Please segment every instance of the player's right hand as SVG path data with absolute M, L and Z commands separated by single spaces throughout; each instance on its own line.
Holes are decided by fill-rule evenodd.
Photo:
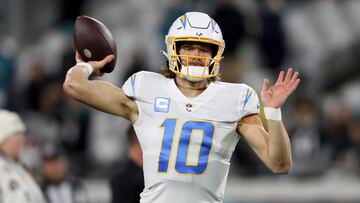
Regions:
M 93 71 L 91 75 L 96 76 L 101 76 L 105 73 L 100 71 L 106 64 L 110 62 L 114 59 L 114 55 L 107 55 L 103 60 L 99 61 L 90 61 L 86 62 L 93 66 Z M 76 53 L 75 58 L 77 63 L 82 62 L 84 62 L 81 57 L 79 53 L 76 50 Z

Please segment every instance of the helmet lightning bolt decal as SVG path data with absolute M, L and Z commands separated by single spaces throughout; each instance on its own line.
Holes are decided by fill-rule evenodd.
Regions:
M 216 23 L 214 20 L 215 19 L 211 19 L 212 32 L 213 31 L 214 32 L 216 25 L 215 27 Z
M 180 17 L 180 20 L 182 24 L 184 29 L 186 28 L 186 23 L 187 19 L 186 15 L 184 15 Z

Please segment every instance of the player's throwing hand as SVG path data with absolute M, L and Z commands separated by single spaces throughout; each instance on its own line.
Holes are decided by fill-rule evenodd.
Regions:
M 298 77 L 299 73 L 296 71 L 293 75 L 292 72 L 293 72 L 292 68 L 289 68 L 286 75 L 284 80 L 284 70 L 279 73 L 278 79 L 274 85 L 270 87 L 269 81 L 266 79 L 264 79 L 263 86 L 261 93 L 261 97 L 264 107 L 268 107 L 279 108 L 283 105 L 286 100 L 288 96 L 294 92 L 298 86 L 300 82 L 300 80 Z
M 100 71 L 106 64 L 111 62 L 114 58 L 114 55 L 107 55 L 103 60 L 99 61 L 90 61 L 86 63 L 88 63 L 92 66 L 93 70 L 92 75 L 95 76 L 101 76 L 105 73 Z M 80 54 L 76 51 L 75 59 L 77 63 L 84 62 L 81 58 Z

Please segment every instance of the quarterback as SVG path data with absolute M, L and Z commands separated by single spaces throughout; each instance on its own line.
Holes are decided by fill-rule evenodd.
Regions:
M 225 45 L 220 28 L 216 22 L 205 13 L 197 12 L 188 12 L 174 21 L 165 39 L 167 50 L 162 52 L 168 59 L 168 66 L 157 73 L 141 71 L 131 76 L 121 88 L 99 80 L 87 80 L 90 74 L 97 76 L 103 75 L 99 70 L 115 57 L 111 55 L 100 61 L 83 62 L 77 52 L 76 56 L 77 64 L 69 70 L 64 83 L 64 91 L 74 99 L 101 111 L 125 118 L 132 122 L 143 151 L 143 164 L 145 187 L 141 195 L 141 203 L 162 203 L 173 202 L 178 203 L 223 202 L 225 187 L 230 164 L 230 158 L 238 141 L 241 136 L 270 170 L 277 174 L 286 174 L 291 167 L 291 149 L 288 135 L 282 122 L 280 108 L 284 103 L 289 95 L 296 89 L 299 83 L 298 72 L 293 73 L 292 68 L 285 73 L 281 71 L 275 84 L 271 86 L 268 80 L 264 80 L 261 95 L 261 101 L 264 106 L 265 117 L 268 125 L 268 131 L 265 130 L 258 115 L 260 106 L 258 96 L 252 88 L 244 84 L 236 84 L 220 82 L 218 77 L 222 55 Z

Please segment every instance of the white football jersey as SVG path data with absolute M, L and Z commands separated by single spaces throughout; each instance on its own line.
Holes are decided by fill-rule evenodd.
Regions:
M 143 151 L 143 166 L 145 181 L 145 188 L 141 195 L 141 203 L 149 203 L 222 202 L 230 163 L 230 159 L 239 138 L 236 132 L 237 122 L 245 116 L 259 113 L 259 102 L 256 92 L 248 86 L 243 84 L 234 84 L 222 82 L 211 82 L 205 91 L 200 95 L 194 98 L 188 98 L 184 96 L 175 83 L 174 79 L 169 79 L 160 74 L 142 71 L 131 76 L 122 87 L 126 95 L 135 98 L 139 111 L 138 120 L 133 124 Z

